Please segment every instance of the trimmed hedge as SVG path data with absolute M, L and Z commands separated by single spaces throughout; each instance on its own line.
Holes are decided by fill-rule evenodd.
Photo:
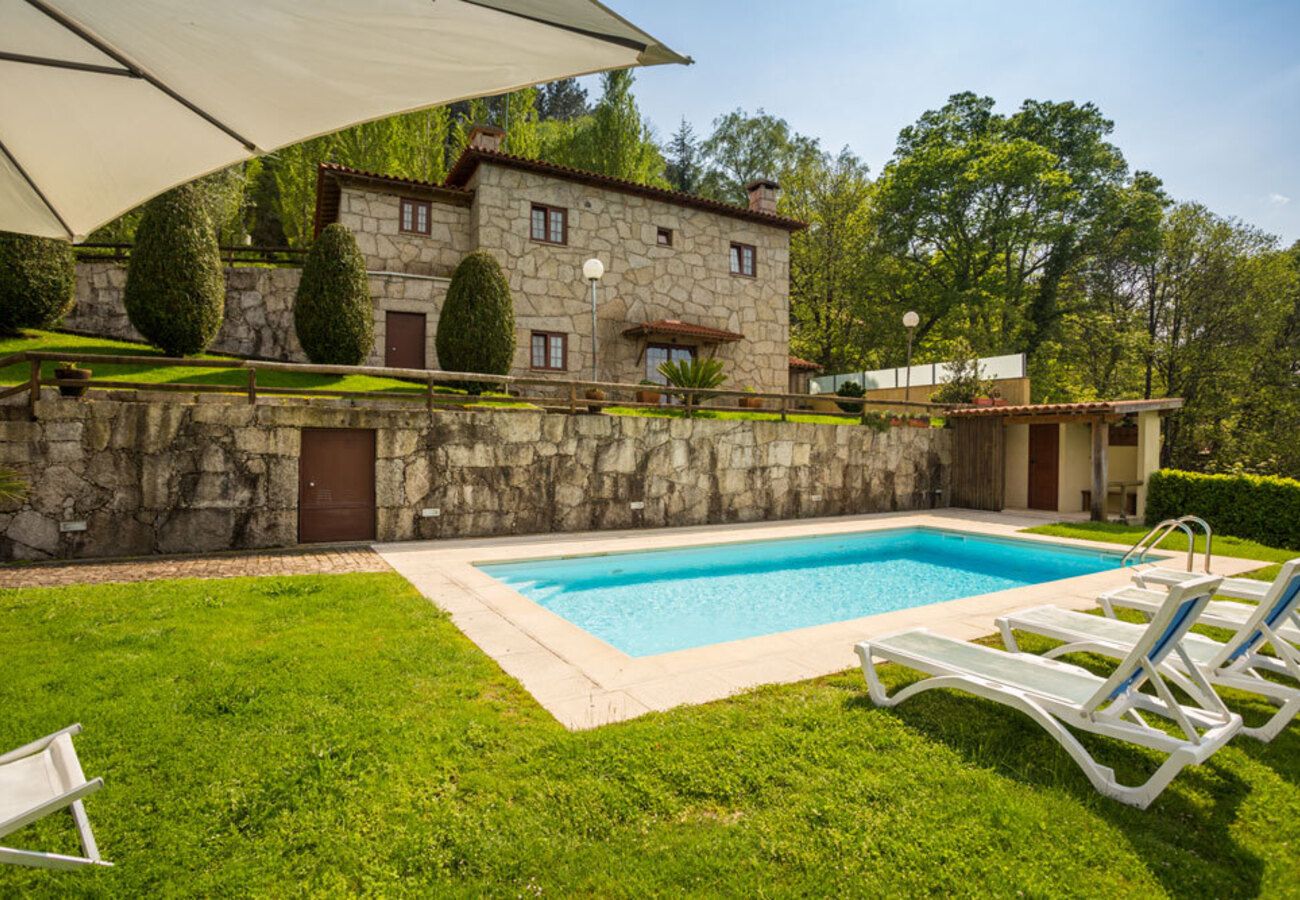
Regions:
M 183 356 L 200 353 L 215 339 L 223 320 L 225 299 L 224 275 L 216 235 L 205 207 L 205 196 L 202 189 L 192 183 L 175 188 L 151 200 L 143 209 L 128 267 L 127 281 L 123 299 L 130 323 L 148 342 L 170 356 Z
M 72 248 L 69 242 L 0 231 L 0 333 L 14 333 L 23 328 L 48 328 L 58 323 L 72 306 L 75 298 L 75 261 Z
M 513 361 L 516 343 L 512 295 L 498 260 L 488 252 L 479 251 L 467 255 L 458 265 L 452 277 L 440 315 L 436 335 L 436 349 L 440 368 L 449 371 L 508 374 Z
M 1279 548 L 1300 549 L 1300 481 L 1273 476 L 1241 475 L 1209 475 L 1162 468 L 1149 478 L 1145 513 L 1147 524 L 1152 525 L 1164 519 L 1190 514 L 1206 519 L 1216 532 L 1255 541 Z
M 293 307 L 295 330 L 305 353 L 312 362 L 319 364 L 358 365 L 365 361 L 374 344 L 374 315 L 364 260 L 352 233 L 340 223 L 334 223 L 326 227 L 314 241 L 304 264 Z

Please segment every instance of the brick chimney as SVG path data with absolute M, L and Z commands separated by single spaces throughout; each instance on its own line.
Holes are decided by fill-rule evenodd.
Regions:
M 750 182 L 745 186 L 748 194 L 748 206 L 751 211 L 773 215 L 777 213 L 777 200 L 780 188 L 778 183 L 772 179 L 759 178 Z
M 504 130 L 493 126 L 485 125 L 475 125 L 470 131 L 468 142 L 470 148 L 495 152 L 501 151 L 506 134 Z

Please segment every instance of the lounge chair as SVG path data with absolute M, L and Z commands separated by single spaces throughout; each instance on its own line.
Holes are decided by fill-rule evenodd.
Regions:
M 0 756 L 0 838 L 64 808 L 68 808 L 74 820 L 84 855 L 80 857 L 0 847 L 0 862 L 56 869 L 74 869 L 89 865 L 112 866 L 101 858 L 81 799 L 103 787 L 103 778 L 87 780 L 84 776 L 71 739 L 82 730 L 78 723 L 55 733 Z
M 1166 587 L 1187 581 L 1196 574 L 1173 569 L 1153 569 L 1134 574 L 1135 587 L 1125 587 L 1102 594 L 1097 600 L 1108 617 L 1115 618 L 1117 608 L 1131 609 L 1149 615 L 1164 601 Z M 1199 624 L 1236 631 L 1244 627 L 1256 611 L 1255 606 L 1246 603 L 1211 601 L 1200 617 Z M 1284 563 L 1282 572 L 1272 583 L 1236 578 L 1225 578 L 1217 593 L 1222 595 L 1258 603 L 1270 596 L 1289 566 L 1300 564 L 1300 557 Z M 1277 635 L 1295 645 L 1300 645 L 1300 610 L 1274 625 Z
M 1184 654 L 1177 654 L 1168 661 L 1178 674 L 1170 679 L 1190 695 L 1201 689 L 1202 678 L 1210 684 L 1263 696 L 1280 708 L 1262 726 L 1242 727 L 1242 733 L 1265 742 L 1274 739 L 1300 711 L 1300 651 L 1279 635 L 1278 624 L 1291 618 L 1300 607 L 1300 559 L 1287 562 L 1259 606 L 1244 608 L 1251 613 L 1232 638 L 1225 643 L 1197 634 L 1186 634 L 1180 642 Z M 1018 630 L 1065 642 L 1043 654 L 1049 659 L 1073 652 L 1091 652 L 1117 659 L 1127 656 L 1149 626 L 1047 606 L 1022 610 L 996 620 L 1008 650 L 1018 650 L 1013 632 Z M 1286 679 L 1286 684 L 1264 677 L 1269 674 Z M 1263 650 L 1271 646 L 1274 656 L 1265 656 Z
M 1062 745 L 1102 795 L 1145 809 L 1186 765 L 1204 762 L 1241 728 L 1241 717 L 1229 711 L 1208 686 L 1193 697 L 1192 704 L 1180 704 L 1164 680 L 1172 670 L 1163 664 L 1170 654 L 1183 654 L 1179 643 L 1220 582 L 1219 577 L 1208 576 L 1173 587 L 1140 638 L 1108 678 L 1102 678 L 1082 668 L 1031 654 L 1010 652 L 955 640 L 920 628 L 858 643 L 856 647 L 873 702 L 880 706 L 894 706 L 923 691 L 938 688 L 957 689 L 1023 711 Z M 1169 754 L 1145 783 L 1135 786 L 1120 785 L 1113 770 L 1098 763 L 1069 729 L 1102 735 Z M 906 687 L 889 697 L 881 684 L 875 667 L 878 658 L 933 675 Z M 1146 723 L 1140 712 L 1158 715 L 1172 722 L 1179 734 L 1172 734 Z M 1139 691 L 1147 683 L 1154 687 L 1154 695 Z

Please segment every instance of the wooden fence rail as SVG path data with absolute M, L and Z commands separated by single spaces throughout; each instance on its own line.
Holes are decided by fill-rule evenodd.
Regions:
M 430 411 L 440 406 L 488 405 L 509 406 L 529 405 L 573 413 L 610 407 L 661 408 L 660 402 L 643 402 L 633 399 L 638 392 L 650 392 L 675 399 L 688 417 L 708 401 L 753 398 L 776 404 L 777 409 L 762 408 L 751 411 L 778 414 L 783 421 L 815 395 L 724 389 L 707 389 L 594 381 L 373 366 L 322 365 L 258 360 L 174 358 L 138 355 L 76 354 L 29 350 L 0 359 L 0 368 L 26 362 L 31 366 L 27 382 L 0 391 L 0 399 L 28 390 L 32 415 L 42 386 L 186 393 L 244 394 L 252 404 L 262 395 L 347 397 L 424 402 Z M 242 370 L 247 374 L 240 384 L 132 381 L 129 377 L 73 379 L 41 376 L 43 363 L 77 363 Z M 329 376 L 362 375 L 412 381 L 411 390 L 357 390 L 345 388 L 272 386 L 257 381 L 258 372 Z M 872 412 L 895 412 L 918 417 L 945 414 L 950 406 L 928 402 L 887 400 L 834 396 L 835 403 L 857 410 L 844 414 L 865 417 Z M 438 386 L 463 387 L 467 384 L 480 386 L 480 393 L 438 392 Z M 550 393 L 527 389 L 546 388 Z

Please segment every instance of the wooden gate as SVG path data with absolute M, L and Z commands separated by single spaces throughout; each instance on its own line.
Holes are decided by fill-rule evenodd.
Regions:
M 299 542 L 374 540 L 376 534 L 375 431 L 362 429 L 306 428 L 301 431 L 301 447 L 299 461 Z
M 1002 418 L 994 416 L 952 417 L 953 432 L 951 506 L 965 508 L 1000 511 L 1004 504 L 1005 472 L 1005 433 Z

